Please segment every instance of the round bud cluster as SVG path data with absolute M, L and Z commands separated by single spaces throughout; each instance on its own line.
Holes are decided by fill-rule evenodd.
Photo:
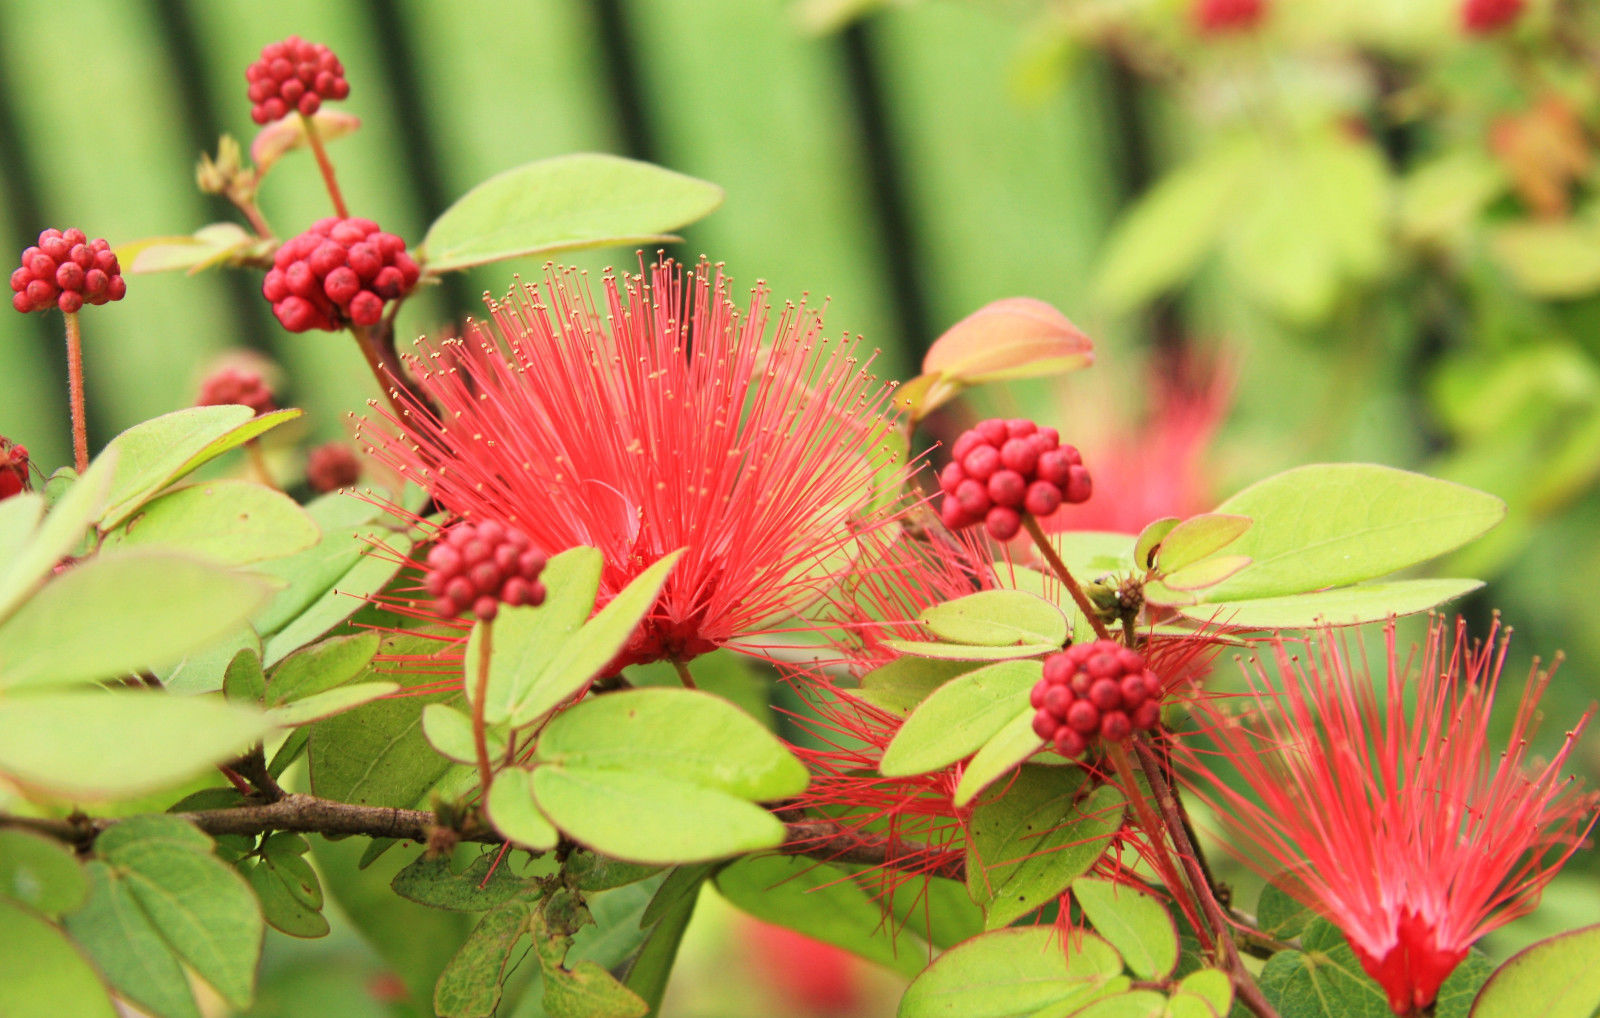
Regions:
M 1008 540 L 1018 532 L 1024 512 L 1040 518 L 1051 514 L 1063 503 L 1082 503 L 1092 495 L 1091 479 L 1076 448 L 1061 445 L 1055 428 L 1040 428 L 1031 421 L 990 419 L 961 434 L 952 447 L 953 459 L 940 474 L 940 486 L 945 495 L 941 510 L 942 520 L 953 530 L 983 521 L 989 534 L 997 540 Z
M 24 446 L 11 444 L 4 437 L 0 437 L 0 499 L 4 499 L 30 489 L 29 458 L 27 450 Z
M 1196 0 L 1192 12 L 1197 29 L 1203 34 L 1222 34 L 1249 31 L 1262 21 L 1266 11 L 1266 0 Z
M 273 392 L 260 373 L 241 366 L 231 365 L 217 369 L 203 381 L 195 406 L 211 406 L 235 404 L 248 406 L 259 416 L 277 409 Z
M 526 534 L 491 520 L 480 524 L 457 523 L 427 555 L 426 589 L 435 600 L 435 609 L 441 616 L 454 617 L 468 610 L 485 623 L 496 617 L 500 603 L 516 606 L 542 604 L 546 591 L 539 579 L 547 557 L 534 547 Z
M 308 42 L 295 35 L 284 40 L 270 44 L 262 49 L 260 58 L 247 67 L 248 94 L 252 103 L 251 118 L 260 126 L 279 120 L 295 111 L 309 116 L 316 112 L 324 100 L 343 100 L 350 92 L 341 63 L 327 46 Z
M 77 312 L 85 303 L 99 305 L 122 299 L 127 291 L 118 260 L 104 239 L 89 241 L 80 229 L 46 229 L 39 236 L 38 244 L 27 248 L 22 254 L 21 266 L 12 273 L 13 307 L 20 312 L 42 311 L 54 306 L 67 313 Z
M 361 464 L 355 452 L 347 444 L 340 442 L 331 442 L 318 447 L 309 454 L 306 471 L 307 482 L 312 489 L 320 493 L 326 493 L 353 486 L 359 480 L 361 473 Z
M 408 253 L 402 237 L 380 231 L 376 223 L 365 218 L 329 218 L 321 219 L 308 230 L 284 243 L 274 255 L 274 267 L 266 273 L 262 289 L 280 323 L 290 332 L 303 332 L 315 328 L 334 332 L 349 324 L 368 326 L 378 324 L 387 302 L 408 293 L 420 277 L 420 269 Z
M 1461 9 L 1462 24 L 1465 31 L 1471 34 L 1488 34 L 1507 27 L 1519 17 L 1525 6 L 1524 0 L 1464 0 Z
M 1135 731 L 1154 729 L 1160 720 L 1161 682 L 1139 653 L 1108 639 L 1092 643 L 1075 645 L 1045 659 L 1043 677 L 1030 693 L 1030 704 L 1035 710 L 1033 730 L 1062 756 L 1079 757 L 1094 738 L 1120 743 Z

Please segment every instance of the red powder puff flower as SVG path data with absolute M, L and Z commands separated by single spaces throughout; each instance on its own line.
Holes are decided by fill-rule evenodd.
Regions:
M 1399 659 L 1393 623 L 1387 627 L 1387 674 L 1375 683 L 1330 632 L 1312 640 L 1299 657 L 1282 641 L 1273 648 L 1283 691 L 1269 685 L 1266 667 L 1257 662 L 1247 672 L 1253 708 L 1249 725 L 1223 717 L 1214 704 L 1196 704 L 1226 763 L 1241 774 L 1246 792 L 1235 791 L 1211 768 L 1216 756 L 1187 745 L 1179 750 L 1190 787 L 1214 806 L 1237 835 L 1243 857 L 1263 873 L 1290 872 L 1288 891 L 1341 928 L 1367 973 L 1383 986 L 1396 1015 L 1420 1014 L 1432 1004 L 1442 983 L 1480 936 L 1533 909 L 1544 886 L 1594 826 L 1596 796 L 1579 794 L 1559 772 L 1593 710 L 1578 721 L 1548 764 L 1525 767 L 1538 702 L 1550 675 L 1535 668 L 1518 709 L 1508 746 L 1490 745 L 1489 718 L 1505 657 L 1508 635 L 1470 643 L 1463 624 L 1434 620 L 1420 661 Z
M 640 275 L 606 276 L 599 304 L 578 272 L 551 270 L 544 287 L 525 285 L 503 303 L 490 302 L 491 321 L 471 323 L 464 338 L 420 344 L 408 363 L 430 408 L 406 396 L 410 413 L 369 434 L 377 458 L 428 489 L 440 506 L 474 523 L 495 520 L 526 533 L 548 555 L 580 544 L 599 548 L 605 561 L 600 594 L 602 604 L 650 565 L 678 548 L 687 549 L 616 666 L 662 659 L 684 661 L 786 618 L 831 590 L 877 533 L 905 510 L 874 505 L 875 471 L 891 459 L 881 446 L 894 427 L 887 386 L 870 375 L 854 341 L 823 339 L 820 316 L 803 306 L 787 306 L 771 331 L 767 287 L 758 283 L 744 312 L 733 305 L 731 280 L 703 261 L 690 273 L 665 260 Z

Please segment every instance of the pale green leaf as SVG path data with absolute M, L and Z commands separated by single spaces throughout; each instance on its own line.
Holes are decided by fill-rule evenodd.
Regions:
M 1005 647 L 1042 644 L 1061 646 L 1068 636 L 1068 621 L 1056 606 L 1040 597 L 1019 590 L 995 589 L 980 592 L 930 607 L 922 612 L 920 619 L 937 638 L 947 642 Z
M 381 550 L 360 544 L 347 569 L 328 586 L 324 588 L 290 621 L 265 640 L 263 664 L 272 666 L 346 620 L 367 603 L 367 598 L 382 589 L 399 571 L 412 545 L 411 538 L 390 532 L 384 536 L 384 546 Z
M 944 683 L 973 669 L 973 663 L 903 656 L 873 670 L 862 677 L 855 695 L 880 709 L 905 716 Z
M 631 772 L 686 782 L 748 800 L 769 801 L 799 795 L 806 787 L 810 776 L 797 758 L 763 725 L 731 703 L 708 693 L 685 689 L 653 688 L 619 692 L 588 698 L 557 715 L 542 732 L 537 748 L 538 759 L 567 768 Z
M 913 640 L 888 639 L 881 641 L 885 647 L 902 653 L 931 659 L 969 662 L 988 661 L 1008 661 L 1035 657 L 1062 649 L 1060 644 L 1035 644 L 1004 646 L 1000 647 Z
M 0 698 L 0 772 L 21 784 L 58 797 L 96 801 L 127 797 L 170 787 L 242 752 L 248 745 L 272 730 L 271 721 L 259 712 L 213 697 L 182 697 L 159 692 L 77 689 L 22 693 Z M 85 746 L 96 747 L 92 753 L 82 752 Z
M 321 533 L 303 509 L 282 493 L 258 484 L 240 480 L 215 480 L 178 488 L 151 500 L 105 537 L 102 550 L 121 548 L 154 548 L 186 552 L 223 565 L 242 565 L 294 554 L 316 545 Z
M 91 892 L 86 907 L 66 917 L 64 926 L 79 946 L 87 953 L 108 983 L 120 994 L 156 1018 L 201 1018 L 187 977 L 176 955 L 160 936 L 126 884 L 103 861 L 91 860 L 84 867 L 91 883 Z
M 1570 299 L 1584 297 L 1600 289 L 1600 227 L 1589 221 L 1576 219 L 1514 221 L 1497 227 L 1490 238 L 1489 249 L 1523 292 L 1534 297 L 1548 299 Z
M 645 163 L 602 154 L 580 153 L 529 163 L 489 178 L 460 198 L 431 225 L 417 253 L 428 273 L 439 273 L 510 258 L 595 247 L 653 245 L 678 239 L 668 232 L 705 216 L 722 202 L 722 191 L 717 186 Z
M 177 663 L 156 673 L 164 688 L 171 692 L 186 695 L 222 690 L 229 666 L 240 652 L 248 650 L 254 657 L 258 668 L 262 642 L 252 627 L 244 625 L 215 643 L 186 655 Z
M 1163 577 L 1164 585 L 1173 590 L 1188 592 L 1200 590 L 1213 586 L 1249 566 L 1252 561 L 1249 556 L 1231 554 L 1211 556 L 1189 564 Z
M 1248 517 L 1219 513 L 1211 513 L 1192 517 L 1175 525 L 1160 539 L 1154 562 L 1163 573 L 1174 573 L 1219 551 L 1229 545 L 1250 528 L 1252 522 Z M 1141 535 L 1141 543 L 1150 532 L 1147 527 L 1145 535 Z M 1136 559 L 1139 546 L 1136 542 Z
M 1024 703 L 1020 711 L 980 748 L 964 769 L 952 800 L 955 807 L 964 807 L 993 782 L 1035 754 L 1044 746 L 1044 742 L 1033 729 L 1034 709 Z
M 0 688 L 102 680 L 169 664 L 230 634 L 266 599 L 269 590 L 259 579 L 174 553 L 148 551 L 96 556 L 54 578 L 0 626 Z
M 534 770 L 534 794 L 541 811 L 567 835 L 600 853 L 635 862 L 669 864 L 717 859 L 778 846 L 784 839 L 784 825 L 765 810 L 745 800 L 678 779 L 627 771 L 571 769 L 546 765 Z
M 1511 957 L 1485 983 L 1471 1009 L 1471 1018 L 1526 1018 L 1535 1014 L 1543 1018 L 1589 1018 L 1600 1010 L 1600 924 L 1562 934 L 1539 942 Z
M 1165 1018 L 1168 1001 L 1161 993 L 1146 989 L 1133 989 L 1105 996 L 1071 1012 L 1072 1018 Z M 1051 1012 L 1051 1018 L 1063 1012 Z
M 1195 620 L 1248 629 L 1283 629 L 1306 628 L 1322 625 L 1351 625 L 1384 620 L 1393 615 L 1403 616 L 1429 610 L 1448 601 L 1467 595 L 1483 586 L 1482 581 L 1461 579 L 1422 579 L 1359 584 L 1318 592 L 1245 600 L 1178 606 L 1179 612 Z
M 578 630 L 593 612 L 604 562 L 599 550 L 579 545 L 551 557 L 540 577 L 547 591 L 544 603 L 538 606 L 503 606 L 494 623 L 484 707 L 485 720 L 496 723 L 507 721 L 515 704 L 536 684 L 549 663 L 553 650 Z M 467 689 L 474 690 L 478 686 L 483 632 L 475 626 L 466 651 Z
M 1141 531 L 1134 545 L 1133 557 L 1139 568 L 1152 568 L 1155 564 L 1154 552 L 1158 549 L 1166 535 L 1172 531 L 1182 521 L 1177 517 L 1165 517 L 1151 522 Z
M 424 708 L 422 716 L 423 733 L 435 750 L 449 759 L 466 764 L 475 764 L 477 757 L 472 719 L 466 713 L 448 704 L 433 703 Z M 495 761 L 504 755 L 506 746 L 505 733 L 502 729 L 489 728 L 484 731 L 488 757 Z
M 1233 1004 L 1233 988 L 1229 975 L 1217 969 L 1206 968 L 1192 972 L 1182 978 L 1172 993 L 1170 1009 L 1171 1018 L 1228 1018 Z
M 522 847 L 537 851 L 547 851 L 556 847 L 559 835 L 556 829 L 539 809 L 534 800 L 531 772 L 520 768 L 507 768 L 497 773 L 491 786 L 486 804 L 490 820 L 498 831 L 510 841 Z
M 41 522 L 15 554 L 0 560 L 0 620 L 5 619 L 34 591 L 40 581 L 49 575 L 62 558 L 78 550 L 87 530 L 104 508 L 117 462 L 117 454 L 109 451 L 95 459 L 83 476 L 72 483 L 66 492 L 58 498 Z M 0 506 L 21 502 L 14 511 L 19 519 L 37 518 L 37 495 L 24 494 L 5 501 Z
M 1087 1002 L 1120 975 L 1123 964 L 1113 948 L 1091 933 L 1075 934 L 1069 950 L 1061 941 L 1061 932 L 1048 925 L 1007 929 L 985 934 L 949 949 L 910 984 L 899 1005 L 898 1018 L 1029 1018 L 1050 1008 L 1050 1014 L 1066 1014 L 1075 1002 Z
M 58 841 L 21 829 L 0 829 L 0 899 L 10 899 L 52 918 L 73 910 L 83 903 L 89 891 L 88 883 L 72 852 Z
M 1503 518 L 1506 505 L 1495 497 L 1458 484 L 1374 464 L 1317 464 L 1293 469 L 1262 480 L 1224 502 L 1218 511 L 1251 517 L 1255 524 L 1228 547 L 1231 554 L 1250 555 L 1253 564 L 1208 591 L 1209 601 L 1236 601 L 1304 592 L 1378 577 L 1443 554 L 1486 532 Z
M 1164 980 L 1170 977 L 1178 962 L 1179 946 L 1177 930 L 1172 916 L 1157 900 L 1132 888 L 1119 885 L 1104 879 L 1081 877 L 1072 882 L 1072 893 L 1095 930 L 1118 950 L 1131 973 L 1146 980 Z
M 883 754 L 879 771 L 890 777 L 918 774 L 936 770 L 976 752 L 1007 725 L 1027 703 L 1028 692 L 1042 678 L 1042 664 L 1036 661 L 1000 662 L 953 679 L 934 692 L 909 716 Z
M 298 700 L 341 686 L 360 675 L 371 663 L 379 648 L 380 638 L 377 633 L 368 632 L 327 639 L 306 647 L 288 656 L 274 668 L 266 685 L 266 703 L 275 706 Z
M 333 716 L 374 700 L 395 693 L 400 688 L 397 683 L 384 681 L 351 684 L 320 692 L 268 710 L 267 715 L 271 722 L 281 727 L 294 727 Z
M 60 931 L 23 907 L 0 899 L 0 1015 L 10 1018 L 116 1018 L 117 1014 L 95 971 Z

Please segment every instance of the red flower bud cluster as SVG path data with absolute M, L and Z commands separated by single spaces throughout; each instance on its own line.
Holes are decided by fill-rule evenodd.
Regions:
M 1092 493 L 1091 479 L 1076 448 L 1061 445 L 1055 428 L 1039 428 L 1033 421 L 990 419 L 961 434 L 952 447 L 953 459 L 940 474 L 940 486 L 945 495 L 940 514 L 947 526 L 956 530 L 981 521 L 995 540 L 1008 540 L 1019 531 L 1023 511 L 1039 518 L 1053 513 L 1062 503 L 1083 503 Z
M 315 328 L 334 332 L 349 324 L 368 327 L 379 322 L 387 302 L 408 293 L 420 277 L 420 269 L 407 252 L 403 238 L 380 231 L 376 223 L 366 218 L 329 218 L 317 221 L 310 229 L 284 243 L 274 255 L 274 268 L 267 272 L 262 289 L 280 323 L 290 332 L 303 332 Z
M 22 254 L 21 266 L 12 273 L 13 307 L 23 313 L 46 310 L 53 305 L 68 313 L 77 312 L 85 303 L 99 305 L 124 298 L 126 291 L 118 260 L 104 239 L 89 241 L 80 229 L 46 229 L 39 236 L 38 244 L 27 248 Z
M 309 486 L 321 494 L 353 486 L 361 476 L 361 463 L 356 454 L 347 444 L 340 442 L 331 442 L 318 447 L 311 452 L 307 460 L 306 476 Z
M 1036 711 L 1032 728 L 1041 738 L 1053 743 L 1056 752 L 1067 757 L 1079 757 L 1095 737 L 1114 742 L 1122 741 L 1135 731 L 1154 729 L 1160 720 L 1161 681 L 1147 666 L 1142 655 L 1109 639 L 1087 644 L 1077 644 L 1044 660 L 1044 676 L 1030 693 L 1030 704 Z
M 25 447 L 11 444 L 4 437 L 0 435 L 0 499 L 4 499 L 30 489 L 29 456 Z
M 259 416 L 277 409 L 273 392 L 260 373 L 243 367 L 231 365 L 220 368 L 203 381 L 195 406 L 210 406 L 236 404 L 248 406 Z
M 442 617 L 454 617 L 470 609 L 479 620 L 487 622 L 495 618 L 501 601 L 512 606 L 542 604 L 546 591 L 538 578 L 546 563 L 545 555 L 533 547 L 527 535 L 491 520 L 481 524 L 457 523 L 427 555 L 426 589 L 435 600 L 435 609 Z
M 1462 24 L 1465 31 L 1471 34 L 1488 34 L 1508 26 L 1520 16 L 1525 6 L 1524 0 L 1464 0 L 1461 9 Z
M 1262 21 L 1266 12 L 1266 0 L 1196 0 L 1191 12 L 1199 33 L 1210 35 L 1249 31 Z
M 342 100 L 349 95 L 349 86 L 341 63 L 327 46 L 308 42 L 295 35 L 284 40 L 270 44 L 262 49 L 260 58 L 247 67 L 248 94 L 252 104 L 251 117 L 259 126 L 274 122 L 296 111 L 308 116 L 316 112 L 324 100 Z

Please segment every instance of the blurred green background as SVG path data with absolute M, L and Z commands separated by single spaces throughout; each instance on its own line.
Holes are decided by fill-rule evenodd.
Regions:
M 1212 498 L 1295 463 L 1347 458 L 1421 469 L 1493 491 L 1513 507 L 1499 535 L 1438 570 L 1492 581 L 1462 609 L 1481 625 L 1496 608 L 1518 629 L 1514 668 L 1561 648 L 1569 656 L 1546 702 L 1548 735 L 1567 729 L 1600 689 L 1600 626 L 1592 593 L 1600 564 L 1600 223 L 1592 147 L 1600 121 L 1600 25 L 1589 3 L 1541 0 L 1509 31 L 1478 37 L 1461 31 L 1456 0 L 1279 3 L 1249 32 L 1204 33 L 1185 0 L 873 3 L 869 0 L 530 0 L 524 3 L 135 0 L 8 0 L 0 6 L 0 230 L 18 252 L 46 226 L 76 226 L 116 244 L 238 218 L 224 201 L 196 191 L 193 164 L 225 132 L 251 139 L 243 70 L 265 44 L 294 33 L 329 45 L 344 62 L 361 130 L 330 147 L 351 210 L 416 243 L 434 216 L 480 179 L 529 160 L 589 149 L 646 159 L 722 185 L 728 197 L 673 253 L 726 262 L 737 280 L 769 280 L 776 298 L 828 298 L 828 324 L 882 347 L 881 374 L 908 379 L 939 332 L 988 301 L 1023 294 L 1052 302 L 1096 339 L 1100 364 L 1069 380 L 987 390 L 930 422 L 935 435 L 973 414 L 1017 413 L 1137 449 L 1152 377 L 1210 361 L 1232 378 L 1233 408 L 1200 465 Z M 134 276 L 125 302 L 84 315 L 92 448 L 138 420 L 191 403 L 212 358 L 244 346 L 285 368 L 280 403 L 305 407 L 306 439 L 338 438 L 376 388 L 347 336 L 282 331 L 248 272 Z M 0 316 L 0 435 L 26 445 L 46 472 L 69 459 L 60 315 Z M 452 327 L 532 262 L 480 268 L 407 303 L 401 337 Z M 260 201 L 278 236 L 292 236 L 331 208 L 303 152 L 275 166 Z M 271 991 L 273 978 L 307 981 L 313 971 L 270 961 L 260 1014 L 325 1014 L 326 999 Z M 1561 884 L 1553 927 L 1593 920 L 1600 898 L 1588 880 Z M 577 265 L 637 264 L 631 251 L 579 255 Z M 1588 738 L 1580 768 L 1600 774 L 1600 739 Z M 345 1014 L 388 1013 L 363 989 Z M 737 1003 L 692 1005 L 678 1013 L 743 1014 Z

